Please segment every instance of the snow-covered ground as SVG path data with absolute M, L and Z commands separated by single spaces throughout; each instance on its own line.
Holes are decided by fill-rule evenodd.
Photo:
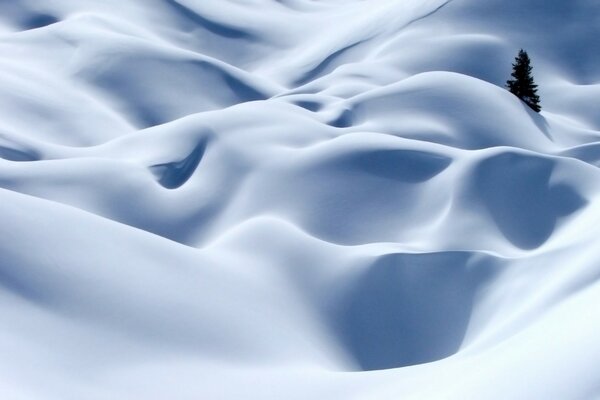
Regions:
M 441 399 L 472 400 L 591 399 L 600 397 L 600 58 L 600 1 L 591 0 L 3 0 L 0 11 L 0 398 L 9 400 L 254 399 Z M 503 88 L 519 47 L 531 55 L 544 111 L 537 115 Z

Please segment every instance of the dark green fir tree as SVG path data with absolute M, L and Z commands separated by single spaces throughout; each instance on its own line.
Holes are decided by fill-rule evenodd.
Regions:
M 507 81 L 507 87 L 509 91 L 519 98 L 535 111 L 537 112 L 541 111 L 540 100 L 539 96 L 537 94 L 537 86 L 534 81 L 531 71 L 532 71 L 531 62 L 527 52 L 521 49 L 515 59 L 515 63 L 512 64 L 513 68 L 511 75 L 514 78 Z

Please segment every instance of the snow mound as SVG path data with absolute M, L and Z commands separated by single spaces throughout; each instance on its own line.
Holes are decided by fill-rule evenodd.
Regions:
M 538 0 L 370 0 L 156 0 L 56 1 L 14 0 L 0 3 L 0 317 L 0 391 L 9 399 L 240 399 L 577 399 L 598 397 L 600 302 L 600 251 L 596 245 L 600 215 L 600 119 L 595 101 L 600 94 L 600 2 L 583 0 L 551 4 Z M 503 88 L 518 48 L 530 53 L 544 110 L 538 115 Z

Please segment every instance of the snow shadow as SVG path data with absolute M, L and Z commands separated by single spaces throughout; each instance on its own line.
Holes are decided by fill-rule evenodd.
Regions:
M 252 36 L 247 31 L 235 28 L 209 20 L 188 7 L 187 7 L 175 0 L 165 0 L 166 3 L 182 16 L 193 23 L 212 33 L 223 37 L 235 39 L 252 38 Z
M 297 106 L 313 112 L 317 112 L 323 108 L 323 104 L 321 102 L 308 100 L 299 100 L 291 103 Z
M 327 123 L 331 126 L 338 128 L 344 128 L 351 127 L 353 123 L 354 118 L 353 111 L 349 109 L 344 109 L 336 118 L 329 122 Z
M 495 259 L 476 257 L 466 252 L 443 252 L 422 254 L 391 254 L 380 257 L 363 275 L 358 277 L 354 286 L 346 295 L 337 315 L 335 330 L 351 356 L 355 359 L 362 370 L 373 370 L 402 367 L 440 360 L 457 352 L 462 342 L 469 323 L 475 295 L 496 273 Z
M 60 21 L 54 16 L 49 14 L 45 14 L 34 14 L 30 16 L 20 24 L 24 30 L 26 30 L 41 28 L 58 22 Z
M 37 286 L 32 281 L 31 277 L 21 270 L 14 265 L 9 263 L 4 260 L 7 264 L 0 263 L 0 290 L 4 289 L 15 295 L 32 302 L 38 302 L 42 303 L 47 300 L 45 295 L 42 290 L 38 290 Z
M 224 71 L 220 71 L 224 82 L 230 88 L 231 92 L 239 98 L 239 102 L 246 102 L 266 99 L 268 96 L 256 88 L 247 83 L 246 83 Z
M 140 129 L 158 125 L 195 113 L 223 108 L 243 102 L 265 99 L 268 95 L 221 65 L 203 60 L 187 60 L 183 62 L 161 54 L 140 55 L 139 57 L 124 53 L 110 56 L 112 61 L 101 69 L 90 69 L 82 73 L 83 79 L 107 93 L 113 100 L 117 108 Z
M 476 197 L 481 199 L 501 233 L 514 245 L 522 249 L 534 249 L 546 242 L 553 232 L 558 219 L 571 214 L 586 205 L 587 201 L 572 187 L 566 184 L 551 184 L 550 180 L 555 164 L 552 160 L 509 152 L 489 157 L 478 165 L 475 178 Z
M 11 161 L 24 162 L 33 161 L 37 161 L 41 158 L 36 152 L 32 151 L 27 151 L 19 150 L 3 146 L 0 146 L 0 158 Z
M 536 126 L 549 140 L 553 141 L 552 135 L 551 135 L 548 122 L 542 115 L 535 111 L 530 108 L 527 104 L 520 100 L 521 105 L 532 121 Z
M 187 182 L 198 166 L 205 152 L 207 145 L 207 141 L 205 140 L 200 142 L 190 154 L 182 160 L 179 161 L 156 165 L 150 167 L 152 172 L 158 177 L 158 182 L 164 187 L 168 189 L 177 189 Z
M 378 150 L 357 152 L 347 155 L 344 164 L 371 174 L 385 178 L 407 183 L 417 183 L 427 181 L 440 173 L 448 167 L 452 160 L 442 155 L 415 150 L 397 149 L 392 150 Z
M 299 78 L 294 82 L 294 86 L 300 86 L 310 82 L 333 70 L 337 67 L 337 62 L 341 57 L 345 55 L 358 46 L 364 42 L 360 41 L 344 47 L 334 52 L 328 56 L 315 67 Z

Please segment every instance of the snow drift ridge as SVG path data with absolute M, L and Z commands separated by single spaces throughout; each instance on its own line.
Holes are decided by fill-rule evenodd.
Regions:
M 600 118 L 591 100 L 600 96 L 597 42 L 600 7 L 594 0 L 552 4 L 535 0 L 508 3 L 494 0 L 412 1 L 234 1 L 155 0 L 53 1 L 17 0 L 0 4 L 0 230 L 0 315 L 6 323 L 0 334 L 0 388 L 13 399 L 116 398 L 320 398 L 577 399 L 597 396 L 598 332 L 600 290 L 597 246 Z M 529 49 L 542 99 L 543 112 L 537 115 L 503 88 L 516 49 Z M 566 29 L 548 32 L 550 22 Z

